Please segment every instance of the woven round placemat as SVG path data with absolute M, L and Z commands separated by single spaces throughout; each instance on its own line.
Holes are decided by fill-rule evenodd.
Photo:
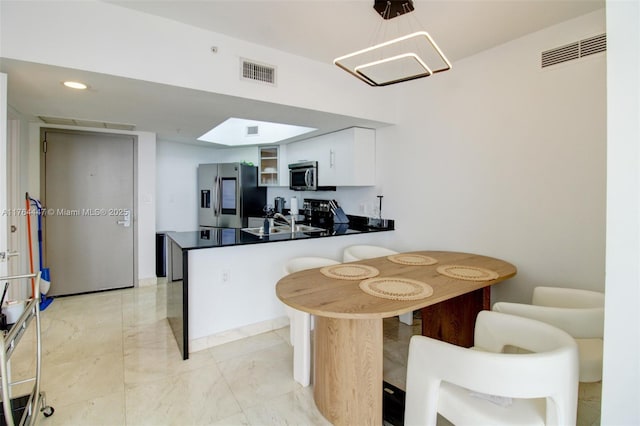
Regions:
M 453 265 L 441 265 L 436 268 L 437 272 L 443 275 L 461 280 L 476 281 L 487 281 L 496 279 L 500 276 L 497 272 L 485 268 L 473 266 L 457 265 Z
M 327 277 L 332 278 L 346 280 L 360 280 L 377 276 L 379 274 L 379 270 L 373 267 L 367 265 L 353 264 L 340 264 L 338 265 L 333 265 L 324 267 L 320 269 L 320 272 Z
M 439 261 L 431 257 L 417 254 L 395 254 L 393 255 L 387 256 L 387 259 L 394 263 L 406 265 L 421 266 L 433 265 Z
M 383 277 L 377 277 L 364 280 L 359 285 L 360 289 L 370 295 L 377 297 L 394 300 L 415 300 L 430 297 L 433 293 L 433 288 L 429 285 L 423 282 L 405 278 Z

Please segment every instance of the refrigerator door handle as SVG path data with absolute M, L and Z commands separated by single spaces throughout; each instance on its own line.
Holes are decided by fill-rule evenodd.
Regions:
M 213 193 L 213 212 L 215 217 L 219 216 L 219 190 L 220 192 L 219 183 L 219 178 L 217 175 L 214 180 Z
M 222 177 L 218 176 L 217 181 L 217 211 L 216 215 L 219 216 L 222 214 L 222 197 L 223 193 L 222 188 Z

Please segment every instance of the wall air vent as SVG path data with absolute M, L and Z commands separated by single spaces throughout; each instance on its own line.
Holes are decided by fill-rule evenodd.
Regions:
M 122 130 L 131 131 L 135 130 L 135 125 L 120 123 L 113 123 L 80 119 L 55 117 L 39 116 L 40 120 L 47 124 L 61 125 L 85 127 L 116 130 Z
M 592 37 L 542 52 L 541 57 L 541 67 L 543 68 L 583 57 L 606 51 L 606 34 L 607 33 Z
M 579 58 L 579 42 L 575 42 L 564 46 L 542 52 L 541 61 L 542 59 L 542 68 Z
M 276 81 L 276 68 L 273 66 L 246 59 L 242 58 L 240 59 L 241 65 L 241 79 L 255 81 L 272 85 L 275 85 Z
M 606 33 L 597 36 L 586 39 L 580 41 L 580 56 L 582 57 L 597 53 L 606 51 Z
M 258 136 L 259 134 L 259 126 L 255 125 L 253 126 L 247 126 L 246 129 L 247 130 L 246 135 L 249 136 Z

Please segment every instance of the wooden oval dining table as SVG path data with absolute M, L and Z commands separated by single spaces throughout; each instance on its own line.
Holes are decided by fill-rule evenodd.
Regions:
M 276 285 L 276 294 L 281 301 L 292 308 L 315 315 L 313 355 L 313 392 L 316 405 L 325 418 L 335 425 L 383 425 L 383 319 L 416 310 L 422 310 L 422 334 L 464 346 L 471 346 L 475 317 L 480 310 L 489 308 L 490 286 L 512 277 L 518 272 L 515 266 L 503 260 L 475 254 L 444 251 L 417 251 L 402 254 L 411 262 L 397 263 L 386 257 L 368 259 L 341 265 L 364 265 L 359 269 L 379 271 L 375 277 L 408 282 L 404 289 L 412 289 L 415 281 L 420 282 L 430 295 L 412 300 L 395 300 L 386 297 L 395 297 L 393 293 L 374 295 L 360 287 L 361 279 L 352 279 L 357 276 L 336 277 L 319 268 L 300 271 L 283 277 Z M 486 278 L 480 273 L 475 276 L 459 277 L 454 274 L 443 275 L 448 270 L 465 269 L 492 272 Z M 410 264 L 421 258 L 430 259 L 434 264 Z

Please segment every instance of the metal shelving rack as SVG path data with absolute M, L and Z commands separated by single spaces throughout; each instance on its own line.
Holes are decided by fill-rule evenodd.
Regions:
M 55 409 L 46 405 L 45 393 L 40 389 L 42 344 L 41 339 L 40 306 L 39 290 L 40 286 L 40 271 L 36 274 L 32 274 L 0 277 L 0 282 L 23 280 L 29 281 L 35 279 L 34 296 L 25 301 L 25 308 L 20 317 L 3 336 L 2 348 L 0 355 L 1 390 L 3 414 L 0 423 L 8 426 L 21 425 L 34 425 L 37 420 L 37 411 L 42 412 L 44 416 L 48 417 L 52 415 Z M 29 326 L 35 318 L 36 351 L 35 376 L 10 383 L 10 359 Z M 32 393 L 13 398 L 11 390 L 12 386 L 33 382 Z

